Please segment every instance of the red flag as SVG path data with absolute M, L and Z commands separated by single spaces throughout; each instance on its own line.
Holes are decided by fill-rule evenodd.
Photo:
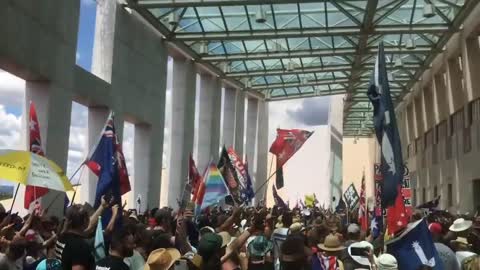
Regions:
M 193 188 L 192 189 L 192 195 L 195 196 L 196 196 L 196 192 L 197 192 L 202 179 L 202 177 L 199 173 L 194 160 L 193 159 L 192 154 L 190 154 L 189 159 L 189 172 L 188 177 L 190 184 Z
M 30 152 L 37 154 L 44 157 L 44 153 L 42 148 L 41 143 L 40 129 L 34 104 L 33 102 L 30 102 L 29 125 L 30 134 L 29 138 Z M 27 186 L 26 187 L 24 201 L 24 208 L 28 210 L 32 202 L 48 193 L 48 189 L 43 187 Z
M 287 130 L 283 129 L 277 129 L 277 138 L 272 144 L 270 148 L 271 153 L 277 156 L 277 167 L 282 167 L 301 147 L 305 142 L 314 132 L 296 129 Z
M 387 208 L 387 227 L 389 234 L 393 235 L 400 230 L 406 227 L 408 223 L 408 215 L 406 214 L 406 210 L 401 190 L 400 184 L 397 188 L 398 190 L 397 196 L 394 205 Z
M 367 231 L 368 229 L 368 215 L 366 203 L 366 199 L 365 182 L 365 175 L 363 175 L 361 183 L 360 202 L 358 217 L 359 221 L 362 231 Z
M 115 146 L 115 153 L 117 157 L 120 182 L 120 189 L 121 195 L 123 195 L 131 190 L 131 189 L 128 172 L 127 171 L 126 163 L 122 148 L 122 144 L 120 144 L 116 135 L 115 133 L 115 141 L 116 139 Z

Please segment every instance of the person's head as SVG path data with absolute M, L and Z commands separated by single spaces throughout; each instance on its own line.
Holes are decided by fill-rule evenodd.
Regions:
M 430 232 L 432 236 L 433 241 L 435 242 L 439 242 L 442 236 L 442 227 L 440 223 L 434 222 L 432 223 L 430 223 L 428 227 Z
M 205 233 L 200 240 L 198 247 L 198 253 L 202 258 L 204 263 L 205 269 L 213 270 L 217 269 L 221 269 L 221 258 L 225 252 L 225 248 L 222 248 L 223 240 L 221 236 L 217 234 L 213 233 Z
M 172 243 L 171 239 L 171 235 L 167 233 L 153 233 L 153 235 L 151 237 L 151 242 L 148 252 L 150 252 L 157 249 L 164 248 L 164 249 L 173 248 L 174 246 Z
M 348 240 L 359 241 L 360 239 L 360 228 L 358 224 L 352 223 L 347 227 L 347 236 Z
M 329 234 L 329 235 L 325 237 L 325 239 L 323 243 L 318 245 L 319 248 L 323 251 L 329 256 L 338 256 L 340 252 L 344 250 L 345 248 L 342 244 L 337 234 Z
M 381 255 L 380 255 L 377 260 L 377 262 L 378 270 L 398 270 L 398 266 L 396 258 L 390 254 L 386 253 Z
M 122 229 L 117 229 L 112 235 L 110 247 L 111 250 L 122 257 L 129 257 L 133 256 L 133 251 L 135 247 L 135 242 L 133 234 L 128 230 L 125 228 L 120 228 Z
M 151 252 L 144 266 L 144 270 L 168 270 L 172 269 L 176 261 L 180 259 L 181 256 L 179 251 L 174 248 L 170 248 L 166 249 L 162 248 L 161 249 L 157 249 Z
M 473 223 L 471 220 L 467 220 L 463 218 L 457 218 L 449 228 L 450 231 L 454 232 L 457 236 L 461 236 L 466 237 L 468 234 L 472 226 L 472 222 Z
M 68 229 L 79 231 L 84 231 L 87 227 L 89 223 L 89 215 L 86 209 L 85 209 L 83 205 L 76 204 L 71 206 L 67 209 L 66 214 L 65 216 L 67 220 L 69 225 Z
M 281 269 L 286 270 L 300 270 L 305 269 L 309 266 L 308 257 L 310 255 L 307 251 L 308 248 L 304 245 L 304 239 L 301 235 L 297 234 L 292 234 L 294 235 L 289 235 L 283 243 L 281 247 L 280 253 L 280 261 Z
M 18 238 L 16 238 L 12 240 L 7 250 L 7 256 L 10 261 L 15 261 L 21 258 L 25 255 L 26 249 L 27 244 L 25 239 L 22 237 Z
M 167 209 L 162 208 L 155 212 L 155 220 L 157 225 L 162 227 L 167 233 L 170 228 L 172 220 L 172 217 L 170 211 Z
M 469 251 L 471 250 L 471 246 L 468 242 L 466 238 L 462 237 L 457 237 L 456 239 L 451 241 L 450 244 L 454 251 Z

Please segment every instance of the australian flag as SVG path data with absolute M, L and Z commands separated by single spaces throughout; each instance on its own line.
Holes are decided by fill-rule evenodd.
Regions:
M 101 197 L 105 195 L 105 199 L 108 201 L 113 200 L 114 204 L 122 205 L 121 195 L 131 190 L 127 170 L 123 153 L 115 132 L 113 112 L 111 113 L 102 132 L 101 138 L 92 155 L 87 159 L 86 164 L 98 178 L 94 205 L 96 209 L 101 204 Z M 111 212 L 108 208 L 102 216 L 102 222 L 104 226 L 108 223 L 111 216 Z
M 381 170 L 383 177 L 382 204 L 384 208 L 394 205 L 397 195 L 400 190 L 401 185 L 404 174 L 404 169 L 401 148 L 401 143 L 397 126 L 394 108 L 389 87 L 384 50 L 383 41 L 379 46 L 377 58 L 374 73 L 368 91 L 368 96 L 373 106 L 373 117 L 376 136 L 381 148 Z
M 414 223 L 403 233 L 398 237 L 386 243 L 388 253 L 393 255 L 397 259 L 398 265 L 398 269 L 418 269 L 422 266 L 428 266 L 435 270 L 443 270 L 444 268 L 433 242 L 426 221 L 423 219 Z

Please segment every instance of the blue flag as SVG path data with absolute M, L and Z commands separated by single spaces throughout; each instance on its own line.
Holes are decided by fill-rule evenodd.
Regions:
M 105 247 L 105 243 L 103 233 L 101 222 L 100 223 L 101 219 L 99 216 L 99 221 L 97 225 L 94 242 L 94 253 L 95 261 L 97 262 L 102 259 L 106 257 Z
M 113 116 L 113 112 L 109 117 L 105 126 L 100 140 L 93 153 L 86 163 L 86 164 L 98 177 L 94 207 L 97 209 L 101 202 L 101 197 L 105 195 L 105 199 L 109 202 L 112 198 L 114 204 L 122 205 L 121 201 L 120 182 L 120 176 L 118 168 L 118 164 L 119 160 L 116 154 L 116 137 Z M 106 209 L 102 216 L 102 223 L 105 228 L 111 217 L 111 209 Z
M 381 215 L 376 215 L 374 214 L 370 225 L 372 236 L 375 239 L 379 237 L 382 232 L 383 228 L 383 216 Z
M 435 270 L 443 270 L 444 268 L 441 260 L 434 245 L 430 232 L 427 225 L 426 221 L 423 219 L 412 224 L 398 237 L 386 243 L 388 253 L 392 255 L 397 259 L 398 265 L 398 269 L 419 269 L 420 266 L 425 265 L 430 267 Z
M 381 171 L 383 175 L 382 204 L 384 208 L 394 205 L 397 195 L 399 186 L 401 185 L 404 174 L 404 169 L 401 148 L 401 143 L 397 126 L 394 107 L 389 87 L 384 50 L 383 42 L 379 44 L 378 54 L 374 72 L 368 91 L 368 96 L 373 106 L 373 117 L 376 136 L 381 148 Z

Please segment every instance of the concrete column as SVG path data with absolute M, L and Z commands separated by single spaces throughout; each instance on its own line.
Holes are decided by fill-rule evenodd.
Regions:
M 247 119 L 246 140 L 245 149 L 246 159 L 248 162 L 252 178 L 256 179 L 255 174 L 256 169 L 255 162 L 256 149 L 257 137 L 257 132 L 258 110 L 258 100 L 254 98 L 248 98 L 247 113 Z
M 235 118 L 235 126 L 234 143 L 234 147 L 238 155 L 242 158 L 244 151 L 244 141 L 245 131 L 244 127 L 245 119 L 245 94 L 242 89 L 238 89 L 236 95 Z
M 164 122 L 151 126 L 150 154 L 149 153 L 150 159 L 148 188 L 147 195 L 147 199 L 146 208 L 149 209 L 160 206 L 160 202 L 161 186 L 164 175 L 163 173 L 165 168 L 163 165 L 163 149 L 164 127 Z M 178 205 L 176 204 L 171 205 L 172 208 Z
M 234 146 L 235 126 L 235 117 L 236 95 L 236 90 L 231 88 L 224 88 L 224 92 L 223 99 L 224 97 L 223 108 L 223 122 L 222 133 L 222 144 L 228 147 Z
M 112 64 L 114 48 L 114 39 L 117 1 L 107 0 L 96 0 L 96 14 L 95 31 L 92 60 L 92 73 L 109 83 L 111 82 L 112 72 Z
M 434 96 L 434 102 L 436 110 L 436 118 L 437 116 L 436 122 L 438 123 L 448 118 L 449 114 L 448 96 L 447 89 L 445 81 L 444 73 L 440 73 L 433 76 Z
M 431 85 L 427 85 L 423 90 L 422 96 L 424 105 L 424 109 L 426 124 L 426 129 L 429 130 L 435 126 L 435 113 L 433 105 L 433 96 L 432 89 Z
M 183 187 L 188 175 L 188 167 L 189 155 L 193 152 L 194 134 L 195 108 L 196 86 L 196 75 L 194 65 L 190 60 L 180 59 L 173 58 L 172 98 L 172 110 L 170 123 L 170 146 L 168 168 L 168 177 L 162 184 L 162 188 L 166 196 L 161 198 L 161 205 L 173 206 L 177 204 L 176 200 L 180 198 Z
M 200 77 L 199 110 L 199 123 L 197 141 L 197 150 L 196 157 L 197 165 L 200 171 L 204 170 L 208 164 L 208 163 L 212 158 L 215 162 L 218 160 L 220 144 L 220 124 L 221 102 L 221 89 L 218 80 L 209 75 L 202 74 Z
M 88 107 L 88 127 L 87 144 L 88 148 L 85 152 L 93 151 L 93 147 L 97 144 L 99 140 L 107 118 L 109 114 L 109 109 L 105 107 Z M 92 206 L 94 203 L 97 183 L 99 178 L 94 174 L 88 168 L 84 168 L 84 170 L 81 181 L 82 185 L 82 201 L 89 202 Z M 120 129 L 115 124 L 116 132 Z
M 254 185 L 255 192 L 264 182 L 268 177 L 268 154 L 269 150 L 268 139 L 269 126 L 268 109 L 268 103 L 265 101 L 258 101 L 258 126 L 261 127 L 257 129 L 257 135 L 258 139 L 257 148 L 257 158 L 256 177 Z M 262 189 L 258 191 L 256 199 L 261 200 L 266 198 L 262 198 L 265 194 L 265 190 L 269 185 L 265 185 Z
M 464 94 L 462 82 L 462 72 L 460 69 L 460 65 L 459 61 L 457 57 L 450 59 L 448 59 L 446 67 L 447 73 L 447 85 L 449 102 L 449 106 L 450 114 L 452 114 L 461 108 L 463 104 L 464 98 Z
M 69 137 L 72 101 L 71 92 L 67 91 L 58 85 L 52 82 L 26 81 L 26 88 L 25 102 L 26 106 L 31 101 L 35 101 L 39 121 L 41 122 L 42 142 L 46 156 L 65 170 L 67 166 Z M 50 206 L 49 213 L 58 216 L 62 216 L 64 209 L 64 196 L 62 192 L 52 190 L 43 197 L 41 201 L 42 207 Z M 26 116 L 23 121 L 29 121 Z
M 133 184 L 131 179 L 130 181 L 132 189 L 129 195 L 129 199 L 133 207 L 134 205 L 136 210 L 137 208 L 138 210 L 137 201 L 139 195 L 141 200 L 140 209 L 141 213 L 147 209 L 148 195 L 148 185 L 150 178 L 149 173 L 150 161 L 149 163 L 150 155 L 150 143 L 152 139 L 151 134 L 150 126 L 143 124 L 136 124 L 134 131 L 134 147 L 133 164 L 134 168 L 133 177 Z
M 417 135 L 415 122 L 414 117 L 413 101 L 409 105 L 407 105 L 407 117 L 408 129 L 408 133 L 409 141 L 414 142 L 415 139 Z
M 462 41 L 461 47 L 462 53 L 463 76 L 465 80 L 465 84 L 466 90 L 468 97 L 468 101 L 470 101 L 479 97 L 480 97 L 480 49 L 478 37 L 476 35 L 473 37 L 468 37 Z
M 423 106 L 422 101 L 420 96 L 418 96 L 414 98 L 414 117 L 417 131 L 416 138 L 423 135 L 424 131 L 425 133 L 424 123 Z

